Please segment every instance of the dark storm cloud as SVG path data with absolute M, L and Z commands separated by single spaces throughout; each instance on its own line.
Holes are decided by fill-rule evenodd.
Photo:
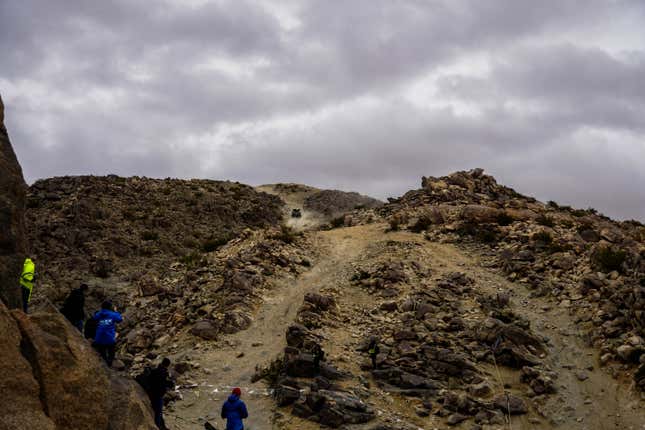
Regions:
M 461 1 L 418 0 L 292 1 L 90 1 L 0 0 L 0 91 L 5 99 L 8 127 L 28 179 L 79 173 L 226 178 L 253 183 L 292 181 L 357 190 L 383 198 L 416 187 L 421 175 L 440 175 L 480 165 L 521 192 L 586 207 L 591 205 L 612 216 L 645 219 L 644 137 L 645 92 L 644 3 L 635 0 Z

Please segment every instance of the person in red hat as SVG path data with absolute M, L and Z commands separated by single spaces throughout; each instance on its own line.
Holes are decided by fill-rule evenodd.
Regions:
M 241 389 L 237 387 L 232 390 L 232 393 L 222 407 L 221 418 L 227 420 L 226 430 L 244 430 L 243 422 L 248 416 L 248 412 L 245 403 L 240 399 L 241 395 Z

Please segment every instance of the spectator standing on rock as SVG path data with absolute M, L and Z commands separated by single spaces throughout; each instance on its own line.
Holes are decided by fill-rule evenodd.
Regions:
M 376 360 L 380 350 L 376 339 L 372 339 L 369 344 L 368 349 L 368 353 L 372 363 L 372 366 L 373 370 L 376 370 L 377 366 Z
M 22 294 L 23 310 L 26 313 L 28 313 L 28 305 L 31 299 L 34 284 L 35 276 L 35 265 L 32 259 L 28 258 L 24 261 L 20 282 Z
M 84 309 L 85 301 L 85 294 L 88 289 L 88 285 L 83 283 L 80 287 L 71 291 L 65 301 L 61 309 L 61 313 L 83 334 L 83 326 L 85 318 L 85 313 Z
M 226 430 L 244 430 L 243 419 L 247 419 L 248 415 L 247 409 L 245 403 L 240 399 L 241 395 L 241 388 L 234 388 L 227 401 L 223 404 L 221 412 L 221 417 L 227 420 Z
M 164 358 L 160 364 L 154 369 L 150 373 L 148 384 L 148 394 L 150 398 L 153 411 L 154 411 L 155 423 L 160 430 L 166 430 L 166 428 L 163 416 L 164 397 L 168 389 L 174 388 L 174 383 L 170 378 L 168 370 L 171 362 L 168 358 Z
M 314 371 L 317 376 L 320 372 L 320 362 L 324 360 L 324 356 L 325 354 L 323 350 L 320 345 L 316 343 L 313 348 L 312 351 L 313 359 Z
M 101 306 L 101 310 L 96 313 L 93 317 L 97 324 L 96 332 L 93 345 L 110 368 L 115 356 L 116 334 L 116 324 L 123 321 L 121 314 L 114 309 L 111 301 L 104 301 Z

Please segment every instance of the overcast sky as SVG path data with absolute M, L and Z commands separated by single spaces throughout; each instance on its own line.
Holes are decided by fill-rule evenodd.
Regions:
M 501 182 L 525 194 L 585 208 L 591 206 L 610 216 L 645 220 L 645 0 L 283 0 L 277 1 L 127 0 L 0 0 L 0 91 L 5 102 L 7 128 L 28 180 L 70 174 L 109 174 L 230 179 L 252 184 L 286 181 L 358 191 L 384 199 L 420 186 L 420 176 L 436 176 L 481 166 Z

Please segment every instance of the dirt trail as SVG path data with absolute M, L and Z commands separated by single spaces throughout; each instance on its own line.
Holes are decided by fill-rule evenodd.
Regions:
M 286 225 L 298 231 L 306 231 L 314 229 L 328 221 L 322 214 L 310 211 L 304 209 L 304 202 L 307 197 L 313 193 L 320 191 L 317 188 L 295 185 L 294 191 L 288 192 L 284 190 L 280 190 L 276 185 L 264 185 L 256 187 L 256 190 L 279 196 L 285 202 L 284 215 Z M 301 217 L 297 218 L 291 217 L 291 213 L 292 209 L 301 209 Z
M 168 412 L 167 424 L 173 429 L 190 430 L 203 428 L 204 417 L 220 428 L 224 427 L 219 416 L 219 409 L 233 387 L 238 386 L 243 390 L 243 399 L 247 404 L 251 415 L 245 423 L 246 430 L 262 430 L 271 429 L 275 409 L 275 404 L 264 382 L 250 383 L 257 365 L 266 365 L 280 354 L 286 345 L 285 334 L 287 328 L 294 320 L 305 294 L 336 283 L 343 273 L 350 271 L 349 262 L 358 256 L 373 238 L 357 228 L 314 233 L 314 243 L 321 256 L 312 269 L 297 279 L 286 279 L 279 282 L 269 292 L 249 329 L 226 337 L 224 347 L 193 354 L 192 359 L 209 371 L 193 378 L 198 386 L 191 390 L 182 390 L 185 399 L 178 403 L 173 411 Z M 244 356 L 236 358 L 242 351 Z

